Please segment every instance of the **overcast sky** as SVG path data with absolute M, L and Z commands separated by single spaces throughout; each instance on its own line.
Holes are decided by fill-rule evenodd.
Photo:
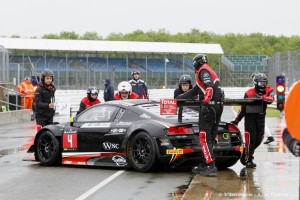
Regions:
M 104 37 L 113 32 L 118 33 L 128 33 L 139 29 L 145 32 L 154 30 L 164 29 L 172 34 L 180 32 L 184 33 L 190 32 L 193 28 L 218 34 L 235 33 L 249 34 L 255 32 L 260 32 L 267 35 L 283 35 L 287 36 L 296 35 L 300 35 L 300 0 L 203 0 L 104 0 L 0 0 L 0 36 L 5 36 L 18 35 L 22 37 L 31 37 L 35 36 L 39 37 L 51 33 L 58 34 L 63 31 L 74 31 L 81 35 L 87 32 L 95 32 Z

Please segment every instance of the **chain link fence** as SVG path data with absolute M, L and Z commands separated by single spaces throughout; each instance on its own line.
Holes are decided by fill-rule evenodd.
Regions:
M 290 51 L 277 53 L 270 58 L 268 62 L 269 67 L 269 71 L 268 75 L 269 85 L 274 88 L 276 87 L 276 76 L 280 75 L 284 75 L 285 77 L 285 82 L 287 90 L 291 89 L 290 88 L 295 82 L 300 80 L 300 50 L 296 50 L 298 51 Z

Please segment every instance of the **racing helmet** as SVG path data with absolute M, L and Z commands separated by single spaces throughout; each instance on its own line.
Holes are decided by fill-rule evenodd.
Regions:
M 192 79 L 190 75 L 186 74 L 184 74 L 180 76 L 179 80 L 179 84 L 186 83 L 192 84 L 190 83 L 192 83 Z
M 128 96 L 130 95 L 132 91 L 132 87 L 129 82 L 125 81 L 123 81 L 119 83 L 118 88 L 119 95 L 121 96 L 121 92 L 128 92 Z
M 268 81 L 267 76 L 263 73 L 254 73 L 253 75 L 252 73 L 253 82 L 256 92 L 258 92 L 260 94 L 265 93 L 265 89 L 268 83 Z
M 140 74 L 140 71 L 136 69 L 134 69 L 131 74 L 133 76 L 135 74 Z
M 89 95 L 93 94 L 97 94 L 98 96 L 99 92 L 99 89 L 98 88 L 94 86 L 90 86 L 89 88 L 88 86 L 87 93 L 88 95 L 91 94 Z
M 208 60 L 206 55 L 204 54 L 197 54 L 193 59 L 193 64 L 195 71 L 199 69 L 203 64 L 208 63 Z
M 42 74 L 41 81 L 44 82 L 46 76 L 51 76 L 52 78 L 52 84 L 54 81 L 54 74 L 52 70 L 48 69 L 44 69 L 42 72 Z

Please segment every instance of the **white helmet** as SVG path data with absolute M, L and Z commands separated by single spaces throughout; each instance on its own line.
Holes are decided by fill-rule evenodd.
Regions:
M 129 94 L 129 96 L 132 91 L 132 87 L 129 82 L 125 81 L 123 81 L 119 83 L 118 87 L 118 91 L 119 93 L 122 92 L 128 92 Z

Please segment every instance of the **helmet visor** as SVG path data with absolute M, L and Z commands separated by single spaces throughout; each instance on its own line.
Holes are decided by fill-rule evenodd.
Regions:
M 91 92 L 91 94 L 98 94 L 98 90 L 93 89 Z
M 258 86 L 261 87 L 265 87 L 267 84 L 268 83 L 264 81 L 262 82 L 261 80 L 259 83 L 258 81 Z

